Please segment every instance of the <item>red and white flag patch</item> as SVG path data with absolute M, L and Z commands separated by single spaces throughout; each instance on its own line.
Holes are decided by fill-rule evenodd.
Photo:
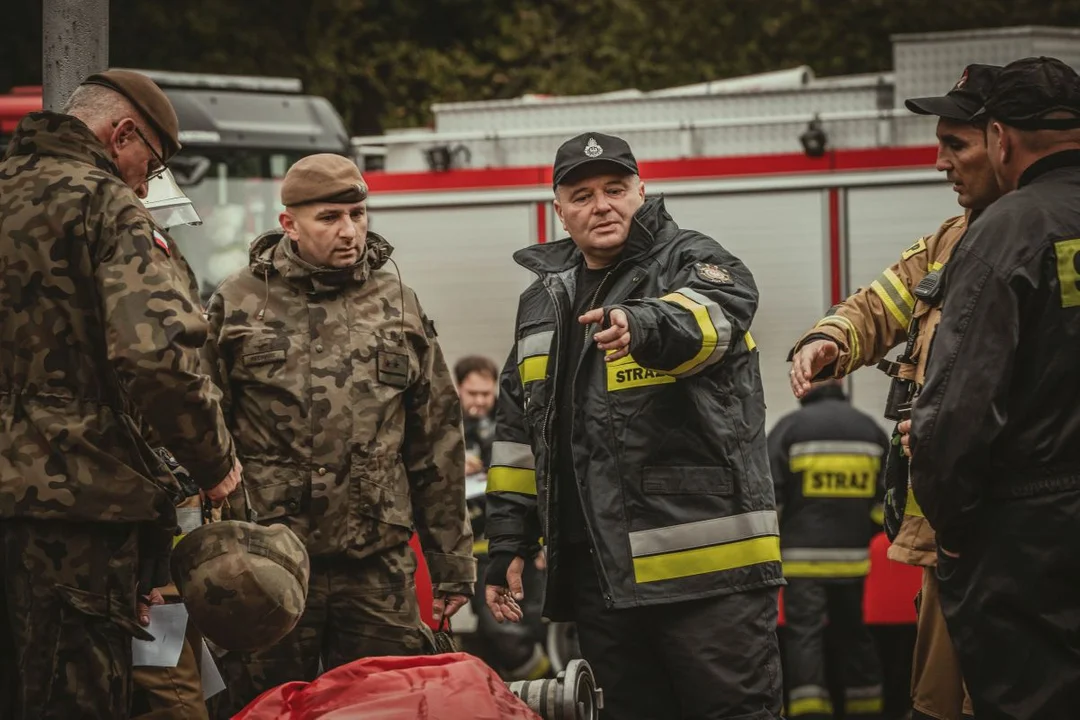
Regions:
M 153 239 L 155 244 L 167 254 L 165 255 L 171 256 L 170 246 L 164 236 L 155 228 L 153 231 Z

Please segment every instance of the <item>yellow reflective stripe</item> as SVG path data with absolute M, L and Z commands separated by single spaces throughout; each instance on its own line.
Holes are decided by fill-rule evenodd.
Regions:
M 522 384 L 525 385 L 532 381 L 541 380 L 546 377 L 548 361 L 549 356 L 545 355 L 540 355 L 526 358 L 519 365 L 519 371 L 521 376 Z
M 914 495 L 909 488 L 906 500 L 905 507 L 905 515 L 925 518 L 925 515 Z
M 672 370 L 669 374 L 677 376 L 685 374 L 704 364 L 708 360 L 716 361 L 720 358 L 727 347 L 727 343 L 730 339 L 730 326 L 719 329 L 725 331 L 725 337 L 720 337 L 716 323 L 726 322 L 719 307 L 713 303 L 715 310 L 722 317 L 714 319 L 710 313 L 710 308 L 704 304 L 696 301 L 687 296 L 686 291 L 679 291 L 663 296 L 660 300 L 675 304 L 688 310 L 693 314 L 702 335 L 701 346 L 695 356 Z M 721 338 L 725 346 L 719 348 Z
M 932 272 L 940 270 L 945 266 L 945 263 L 935 261 L 928 264 L 928 272 Z
M 880 698 L 868 698 L 852 699 L 846 700 L 844 705 L 846 714 L 879 714 L 884 712 L 884 699 Z
M 536 475 L 534 470 L 500 466 L 494 466 L 489 471 L 486 492 L 511 492 L 533 496 L 537 495 L 536 482 Z
M 890 267 L 883 271 L 882 277 L 888 281 L 908 309 L 909 314 L 914 308 L 915 304 L 915 300 L 902 280 Z
M 897 290 L 890 279 L 885 273 L 871 284 L 871 289 L 880 299 L 890 313 L 905 329 L 910 321 L 913 303 L 909 306 L 904 298 Z M 892 274 L 887 269 L 886 274 Z
M 750 332 L 746 332 L 744 337 L 747 347 L 748 351 L 753 351 L 757 347 L 755 342 Z
M 877 525 L 882 525 L 884 522 L 884 509 L 882 504 L 875 504 L 870 511 L 871 522 Z
M 862 454 L 813 454 L 793 456 L 790 460 L 790 468 L 793 473 L 803 473 L 803 496 L 810 497 L 851 498 L 870 498 L 875 494 L 878 475 L 881 461 L 879 457 L 873 457 Z
M 850 373 L 857 361 L 861 360 L 861 348 L 858 334 L 853 324 L 848 318 L 838 315 L 829 315 L 818 322 L 816 326 L 829 325 L 837 327 L 844 331 L 850 346 L 850 358 L 844 374 Z
M 489 540 L 485 539 L 474 541 L 472 549 L 474 555 L 483 555 L 488 553 L 489 549 Z
M 790 700 L 788 707 L 788 713 L 789 717 L 796 717 L 801 715 L 816 714 L 833 714 L 833 707 L 831 701 L 825 698 L 812 697 Z
M 645 583 L 673 579 L 729 570 L 767 562 L 780 561 L 779 537 L 774 534 L 726 544 L 635 558 L 633 562 L 636 583 Z
M 676 378 L 666 373 L 644 368 L 635 362 L 632 356 L 628 355 L 614 362 L 607 363 L 606 371 L 607 375 L 607 391 L 612 392 L 647 386 L 677 382 Z
M 860 561 L 850 562 L 822 561 L 805 561 L 783 562 L 783 569 L 785 576 L 792 577 L 860 577 L 868 574 L 870 567 L 870 559 Z

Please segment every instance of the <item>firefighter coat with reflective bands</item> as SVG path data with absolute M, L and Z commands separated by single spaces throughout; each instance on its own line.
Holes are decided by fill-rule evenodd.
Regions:
M 900 376 L 922 385 L 930 347 L 940 316 L 940 306 L 933 306 L 913 296 L 914 289 L 928 273 L 943 270 L 968 227 L 967 219 L 962 215 L 944 221 L 936 232 L 919 239 L 902 253 L 898 262 L 886 269 L 867 287 L 861 288 L 835 307 L 796 343 L 789 356 L 789 360 L 798 349 L 814 339 L 825 338 L 833 340 L 839 348 L 838 360 L 824 371 L 826 375 L 837 378 L 844 377 L 860 367 L 873 365 L 885 357 L 890 350 L 906 341 L 913 317 L 919 321 L 919 331 L 912 354 L 913 364 L 900 364 Z M 925 517 L 914 492 L 909 492 L 904 510 L 905 514 L 899 533 L 890 546 L 887 556 L 892 560 L 918 566 L 933 566 L 936 562 L 935 533 Z
M 764 403 L 757 353 L 748 332 L 759 296 L 751 272 L 716 241 L 700 233 L 679 228 L 665 210 L 662 199 L 649 199 L 635 215 L 622 259 L 597 290 L 605 308 L 621 307 L 630 319 L 630 356 L 608 364 L 590 340 L 581 356 L 563 366 L 558 360 L 571 332 L 596 333 L 570 317 L 577 268 L 583 258 L 570 239 L 524 249 L 515 254 L 516 262 L 540 276 L 521 296 L 517 316 L 515 346 L 502 373 L 496 439 L 489 478 L 487 527 L 492 552 L 511 551 L 524 556 L 543 536 L 549 549 L 549 589 L 557 584 L 559 572 L 558 483 L 554 443 L 556 423 L 572 422 L 574 470 L 597 568 L 608 606 L 619 608 L 658 604 L 782 585 L 778 531 L 764 429 Z M 572 384 L 574 417 L 557 416 L 554 390 L 563 383 Z M 544 614 L 558 614 L 549 593 Z
M 862 577 L 869 572 L 869 545 L 876 523 L 879 528 L 883 489 L 882 476 L 888 439 L 874 420 L 850 405 L 840 387 L 826 385 L 815 389 L 803 399 L 803 407 L 781 419 L 769 434 L 769 451 L 777 504 L 781 514 L 781 542 L 785 576 L 830 579 Z

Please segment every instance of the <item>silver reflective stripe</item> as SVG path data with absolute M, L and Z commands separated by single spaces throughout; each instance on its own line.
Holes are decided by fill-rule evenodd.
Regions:
M 815 441 L 796 443 L 789 447 L 789 457 L 814 454 L 842 454 L 865 455 L 876 457 L 881 457 L 885 450 L 876 443 L 855 441 L 841 441 Z
M 861 698 L 874 699 L 879 698 L 883 696 L 883 686 L 879 685 L 862 687 L 848 688 L 844 691 L 846 699 L 863 699 Z
M 521 339 L 517 343 L 517 360 L 519 364 L 529 357 L 548 354 L 554 335 L 554 331 L 545 331 L 529 335 Z
M 780 534 L 775 510 L 753 512 L 729 517 L 719 518 L 630 533 L 629 538 L 633 557 L 639 557 L 674 552 L 743 540 L 759 536 Z
M 705 307 L 717 334 L 717 342 L 713 352 L 698 365 L 687 372 L 686 375 L 692 375 L 719 361 L 724 356 L 730 345 L 732 326 L 721 308 L 716 302 L 697 292 L 688 288 L 681 288 L 674 291 Z
M 492 446 L 491 465 L 497 466 L 511 467 L 530 470 L 535 470 L 535 459 L 529 445 L 520 443 L 497 441 Z
M 803 685 L 791 689 L 789 693 L 789 699 L 793 701 L 808 698 L 830 698 L 828 690 L 822 686 L 810 685 Z
M 817 562 L 854 562 L 865 560 L 869 557 L 869 548 L 857 548 L 853 549 L 847 548 L 840 549 L 818 548 L 783 548 L 782 553 L 783 562 L 798 562 L 802 561 Z

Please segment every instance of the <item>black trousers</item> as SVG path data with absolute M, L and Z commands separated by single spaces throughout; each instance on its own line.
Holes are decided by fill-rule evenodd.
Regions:
M 826 626 L 831 625 L 837 637 L 837 650 L 841 658 L 840 676 L 845 689 L 844 717 L 861 720 L 881 718 L 884 704 L 880 660 L 870 632 L 863 622 L 863 603 L 864 579 L 846 579 L 788 578 L 784 599 L 786 636 L 785 649 L 785 671 L 788 689 L 788 718 L 802 720 L 825 720 L 834 716 L 826 678 L 824 641 Z
M 564 553 L 565 570 L 573 577 L 573 602 L 582 654 L 591 666 L 604 695 L 603 720 L 771 720 L 781 717 L 782 703 L 781 666 L 776 631 L 778 590 L 774 588 L 665 605 L 619 610 L 607 609 L 589 549 L 575 548 Z
M 938 553 L 938 572 L 942 608 L 959 657 L 977 720 L 1062 720 L 1080 717 L 1080 490 L 1007 501 L 987 501 L 979 508 L 972 533 L 965 538 L 956 560 Z

